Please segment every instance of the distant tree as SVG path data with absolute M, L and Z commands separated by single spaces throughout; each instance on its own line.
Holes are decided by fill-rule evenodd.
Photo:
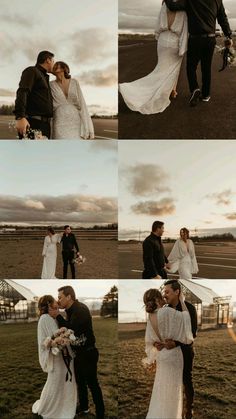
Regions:
M 100 315 L 103 317 L 107 316 L 110 317 L 117 318 L 118 316 L 118 288 L 115 286 L 113 286 L 108 293 L 104 296 L 103 301 L 101 308 Z
M 11 105 L 4 105 L 4 104 L 0 106 L 0 115 L 13 115 L 14 106 L 13 104 Z

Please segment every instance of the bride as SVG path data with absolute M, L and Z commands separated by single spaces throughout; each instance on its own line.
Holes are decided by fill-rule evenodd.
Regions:
M 182 228 L 180 231 L 180 238 L 176 240 L 176 241 L 168 257 L 170 268 L 168 272 L 173 273 L 178 271 L 180 279 L 191 279 L 193 274 L 197 274 L 199 270 L 195 253 L 194 243 L 192 241 L 189 237 L 189 230 L 186 228 Z
M 56 77 L 56 80 L 50 82 L 51 91 L 53 99 L 53 106 L 52 139 L 94 139 L 94 130 L 93 123 L 88 111 L 79 83 L 76 79 L 71 78 L 69 66 L 63 62 L 59 61 L 54 64 L 53 72 Z
M 153 344 L 156 342 L 162 342 L 165 346 L 165 339 L 172 339 L 188 345 L 193 342 L 193 337 L 191 329 L 191 323 L 190 316 L 181 293 L 179 299 L 183 311 L 181 312 L 169 307 L 162 307 L 165 303 L 161 294 L 157 289 L 149 289 L 145 293 L 143 298 L 146 310 L 149 314 L 148 318 L 145 338 L 147 358 L 143 359 L 143 363 L 150 366 L 156 362 L 157 367 L 153 389 L 147 417 L 147 419 L 182 419 L 183 401 L 183 355 L 180 345 L 170 350 L 164 347 L 159 353 Z
M 55 274 L 56 269 L 57 253 L 57 244 L 61 242 L 61 240 L 62 234 L 55 234 L 55 232 L 52 227 L 48 227 L 47 230 L 47 234 L 44 240 L 43 253 L 42 251 L 43 261 L 43 266 L 42 270 L 41 279 L 56 279 Z
M 49 295 L 45 295 L 39 299 L 38 307 L 39 307 L 40 316 L 38 324 L 38 342 L 39 360 L 42 370 L 48 374 L 46 382 L 44 386 L 39 400 L 34 403 L 32 407 L 32 413 L 40 415 L 45 419 L 72 419 L 75 417 L 77 400 L 77 388 L 75 378 L 73 360 L 71 360 L 70 367 L 72 374 L 72 382 L 68 379 L 66 382 L 67 369 L 62 356 L 61 352 L 54 356 L 49 345 L 49 348 L 45 341 L 53 335 L 58 328 L 57 322 L 48 314 L 49 307 L 56 308 L 57 304 L 53 297 Z M 73 356 L 69 345 L 68 350 L 71 357 Z
M 176 88 L 180 70 L 184 54 L 187 50 L 188 32 L 187 16 L 184 11 L 174 12 L 170 11 L 163 0 L 161 10 L 158 19 L 155 34 L 158 41 L 157 51 L 158 55 L 158 62 L 154 70 L 146 76 L 133 82 L 120 84 L 119 89 L 127 106 L 133 111 L 137 111 L 143 114 L 153 114 L 162 112 L 167 108 L 170 103 L 170 96 L 174 98 L 177 96 Z

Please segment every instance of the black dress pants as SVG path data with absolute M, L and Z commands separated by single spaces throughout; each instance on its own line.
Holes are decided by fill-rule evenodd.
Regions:
M 98 351 L 95 347 L 83 352 L 79 351 L 74 363 L 76 380 L 78 388 L 78 395 L 80 407 L 83 411 L 88 409 L 88 388 L 90 389 L 95 406 L 96 410 L 96 419 L 104 419 L 105 410 L 102 393 L 97 377 L 97 365 L 99 356 Z
M 29 121 L 30 127 L 30 128 L 34 130 L 38 130 L 42 132 L 42 135 L 48 137 L 46 138 L 50 139 L 51 132 L 50 123 L 48 122 L 43 121 L 32 118 L 31 119 L 30 117 L 26 119 Z M 23 136 L 19 134 L 19 139 L 22 139 L 23 137 Z
M 184 362 L 183 377 L 184 390 L 186 402 L 185 408 L 186 414 L 190 414 L 190 413 L 193 408 L 194 395 L 194 391 L 192 377 L 193 362 L 194 356 L 194 351 L 192 346 L 191 345 L 189 346 L 182 346 L 182 350 Z
M 197 68 L 200 61 L 201 66 L 202 80 L 202 96 L 207 98 L 210 94 L 211 80 L 211 70 L 212 60 L 216 42 L 215 37 L 193 37 L 192 39 L 190 35 L 188 43 L 187 60 L 187 75 L 191 94 L 194 90 L 200 88 L 197 79 Z
M 62 251 L 63 263 L 63 279 L 67 279 L 68 265 L 69 264 L 70 264 L 72 279 L 75 279 L 75 266 L 73 262 L 74 256 L 74 251 Z

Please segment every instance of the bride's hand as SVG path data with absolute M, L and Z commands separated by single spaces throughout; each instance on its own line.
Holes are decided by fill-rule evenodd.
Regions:
M 182 304 L 184 301 L 184 295 L 181 289 L 179 296 L 179 300 Z

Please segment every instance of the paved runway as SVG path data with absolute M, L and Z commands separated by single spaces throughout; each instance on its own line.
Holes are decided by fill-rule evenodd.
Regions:
M 118 137 L 118 119 L 102 118 L 95 118 L 93 119 L 95 134 L 95 138 L 98 139 L 117 139 Z M 0 116 L 0 139 L 16 139 L 16 135 L 17 135 L 14 129 L 9 129 L 9 121 L 13 121 L 15 117 L 6 117 Z
M 212 84 L 211 101 L 207 103 L 202 102 L 195 108 L 190 108 L 188 103 L 189 97 L 189 92 L 186 74 L 186 63 L 184 59 L 178 85 L 178 96 L 163 113 L 151 115 L 143 115 L 137 112 L 130 111 L 126 106 L 120 94 L 119 95 L 119 139 L 236 139 L 236 120 L 235 116 L 236 100 L 236 67 L 227 68 L 221 72 L 217 71 L 222 67 L 222 58 L 218 53 L 214 55 L 212 70 Z M 145 76 L 153 70 L 157 62 L 157 46 L 156 41 L 136 41 L 128 40 L 126 41 L 120 41 L 119 50 L 119 83 L 129 82 Z M 223 37 L 218 43 L 223 41 Z M 199 81 L 201 80 L 199 73 Z
M 199 272 L 196 276 L 197 278 L 214 279 L 236 279 L 236 243 L 214 243 L 210 244 L 196 244 L 195 248 L 196 252 L 196 255 L 199 267 Z M 143 264 L 142 261 L 142 245 L 138 243 L 133 244 L 127 243 L 119 243 L 119 277 L 122 279 L 138 279 L 142 277 Z M 174 244 L 164 244 L 167 257 L 173 245 Z M 171 275 L 171 277 L 178 277 L 178 275 Z

